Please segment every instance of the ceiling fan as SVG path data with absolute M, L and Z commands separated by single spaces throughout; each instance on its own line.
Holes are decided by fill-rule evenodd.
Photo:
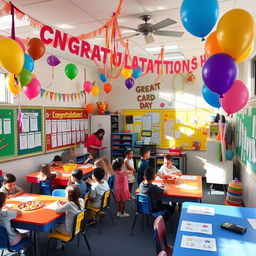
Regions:
M 172 37 L 181 37 L 184 33 L 184 32 L 161 30 L 161 29 L 166 27 L 177 23 L 177 22 L 171 19 L 167 18 L 155 24 L 147 22 L 151 19 L 151 15 L 143 15 L 139 17 L 146 23 L 139 24 L 137 28 L 133 28 L 120 25 L 119 28 L 121 28 L 135 31 L 137 33 L 130 35 L 126 36 L 120 39 L 126 39 L 141 35 L 141 34 L 144 36 L 146 44 L 149 44 L 154 42 L 155 40 L 153 36 L 154 35 Z

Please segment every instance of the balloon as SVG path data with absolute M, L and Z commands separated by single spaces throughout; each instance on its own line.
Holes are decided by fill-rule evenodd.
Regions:
M 234 152 L 231 150 L 226 150 L 225 155 L 226 160 L 232 160 L 234 156 Z
M 247 50 L 241 55 L 243 56 L 240 56 L 240 57 L 236 59 L 236 62 L 237 64 L 242 62 L 250 56 L 253 50 L 254 46 L 254 39 L 251 44 Z
M 30 55 L 26 54 L 24 54 L 24 64 L 23 68 L 25 68 L 31 72 L 34 70 L 34 61 L 31 57 Z
M 6 77 L 5 81 L 7 89 L 12 93 L 15 95 L 19 94 L 21 90 L 21 87 L 17 81 L 15 80 L 14 75 L 14 74 L 8 74 Z
M 106 76 L 104 75 L 106 74 L 100 73 L 100 78 L 103 83 L 105 83 L 107 80 Z
M 122 71 L 121 71 L 124 78 L 126 78 L 126 79 L 131 77 L 131 76 L 133 72 L 133 70 L 132 69 L 122 68 Z
M 224 94 L 222 99 L 220 99 L 220 102 L 222 107 L 225 111 L 226 113 L 231 114 L 235 113 L 242 109 L 247 103 L 249 98 L 249 93 L 248 89 L 244 83 L 240 80 L 236 80 L 232 86 L 230 90 L 229 90 Z
M 22 41 L 20 41 L 22 40 L 17 37 L 15 37 L 15 41 L 20 45 L 24 53 L 25 53 L 25 47 Z M 12 37 L 7 37 L 10 38 Z
M 160 103 L 160 107 L 162 108 L 166 105 L 164 103 Z
M 89 113 L 93 113 L 94 109 L 94 105 L 92 104 L 87 104 L 86 107 L 86 111 Z
M 67 64 L 65 67 L 65 72 L 66 76 L 72 80 L 73 79 L 77 76 L 78 72 L 78 70 L 75 64 L 69 63 L 71 64 Z
M 219 97 L 218 94 L 217 94 L 213 92 L 205 85 L 203 85 L 202 90 L 202 95 L 204 99 L 207 103 L 213 107 L 218 108 L 222 107 L 221 106 L 219 101 Z
M 40 82 L 36 79 L 33 78 L 30 83 L 26 86 L 22 87 L 24 88 L 24 92 L 29 99 L 30 99 L 34 98 L 38 96 L 41 90 L 41 86 Z
M 207 57 L 209 57 L 217 53 L 223 53 L 223 52 L 219 45 L 218 44 L 216 35 L 216 31 L 212 32 L 207 38 L 205 44 L 205 53 Z
M 45 46 L 43 42 L 38 38 L 32 38 L 28 41 L 27 48 L 28 52 L 31 57 L 35 60 L 37 60 L 41 58 L 44 55 L 45 51 Z
M 216 54 L 211 56 L 205 63 L 203 67 L 202 74 L 203 80 L 205 84 L 211 91 L 221 95 L 229 90 L 233 84 L 236 78 L 237 74 L 237 66 L 235 62 L 229 55 L 222 53 L 218 53 Z
M 38 79 L 36 78 L 38 77 L 34 74 L 32 74 L 32 78 Z
M 133 73 L 132 74 L 133 78 L 137 79 L 139 76 L 140 78 L 140 76 L 142 73 L 142 69 L 139 65 L 138 68 L 139 69 L 133 68 Z
M 219 12 L 219 8 L 218 1 L 216 0 L 184 0 L 182 3 L 180 10 L 180 14 L 182 23 L 186 30 L 193 35 L 199 37 L 203 38 L 204 36 L 208 35 L 214 26 L 218 18 Z
M 85 81 L 83 86 L 84 90 L 88 93 L 90 93 L 93 87 L 92 83 L 89 81 Z
M 22 87 L 27 85 L 31 82 L 32 78 L 32 75 L 30 71 L 25 68 L 23 68 L 21 72 L 19 74 L 19 80 L 20 84 Z
M 105 83 L 104 86 L 104 90 L 107 94 L 108 93 L 112 90 L 112 85 L 108 83 Z
M 91 91 L 91 93 L 95 96 L 97 96 L 99 94 L 100 90 L 98 86 L 96 85 L 94 85 Z
M 255 35 L 255 28 L 254 19 L 249 12 L 242 9 L 233 9 L 225 13 L 221 18 L 217 26 L 216 34 L 218 42 L 223 51 L 227 54 L 233 57 L 235 60 L 241 56 L 248 48 L 251 44 L 254 39 Z
M 24 64 L 24 53 L 22 49 L 18 43 L 14 40 L 9 38 L 4 38 L 0 40 L 0 64 L 4 69 L 13 74 L 19 74 Z
M 134 79 L 133 78 L 129 78 L 125 80 L 125 84 L 128 89 L 131 89 L 133 87 L 134 83 Z
M 55 56 L 53 55 L 51 55 L 47 57 L 47 63 L 51 66 L 58 66 L 56 65 L 60 64 L 60 60 Z

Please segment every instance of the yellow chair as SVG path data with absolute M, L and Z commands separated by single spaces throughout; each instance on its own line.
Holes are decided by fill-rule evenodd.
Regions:
M 101 206 L 100 208 L 97 208 L 90 204 L 88 204 L 89 200 L 88 201 L 89 195 L 86 201 L 87 194 L 85 198 L 85 207 L 86 211 L 89 211 L 93 216 L 94 220 L 95 220 L 101 234 L 101 228 L 99 222 L 99 218 L 101 214 L 105 214 L 105 212 L 106 210 L 109 214 L 111 218 L 112 222 L 113 225 L 114 223 L 114 219 L 109 207 L 110 203 L 110 200 L 111 190 L 109 190 L 105 192 L 102 197 Z
M 60 240 L 62 243 L 63 247 L 62 247 L 65 253 L 66 256 L 67 254 L 66 247 L 66 243 L 72 241 L 76 236 L 78 240 L 78 248 L 79 246 L 79 235 L 82 234 L 83 236 L 89 251 L 90 255 L 92 255 L 91 250 L 91 248 L 88 240 L 84 231 L 84 226 L 85 210 L 82 210 L 75 215 L 72 230 L 72 234 L 70 235 L 61 233 L 57 231 L 55 231 L 51 232 L 48 236 L 47 251 L 47 256 L 49 253 L 49 247 L 50 241 L 54 239 L 56 240 Z

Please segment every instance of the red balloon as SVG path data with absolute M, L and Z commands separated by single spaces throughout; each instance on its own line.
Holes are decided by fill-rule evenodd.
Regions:
M 93 113 L 94 109 L 94 105 L 92 104 L 87 104 L 85 110 L 86 108 L 86 110 L 89 114 Z
M 34 60 L 38 60 L 39 59 L 44 55 L 45 51 L 45 46 L 43 42 L 38 38 L 33 38 L 28 41 L 27 48 L 29 54 Z
M 104 86 L 104 90 L 107 94 L 108 93 L 112 90 L 112 88 L 111 84 L 107 83 L 105 83 Z

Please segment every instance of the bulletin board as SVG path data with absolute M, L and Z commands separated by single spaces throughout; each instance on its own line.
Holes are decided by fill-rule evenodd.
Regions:
M 45 108 L 45 125 L 46 147 L 46 152 L 50 152 L 60 150 L 74 146 L 85 142 L 88 136 L 88 115 L 84 108 L 79 108 Z
M 256 108 L 250 107 L 246 108 L 242 113 L 238 113 L 236 116 L 236 152 L 240 161 L 247 167 L 249 167 L 256 175 Z
M 162 148 L 167 149 L 171 147 L 182 147 L 189 150 L 194 149 L 194 142 L 200 142 L 200 150 L 206 150 L 208 132 L 210 116 L 213 113 L 207 109 L 175 109 L 169 110 L 158 109 L 154 110 L 123 110 L 122 112 L 124 116 L 133 116 L 133 123 L 127 124 L 126 122 L 126 118 L 124 118 L 125 122 L 125 130 L 130 130 L 133 132 L 139 132 L 138 140 L 141 140 L 140 133 L 143 128 L 143 115 L 152 116 L 152 143 L 157 145 L 158 148 Z
M 18 156 L 27 156 L 31 155 L 40 154 L 44 152 L 44 143 L 43 120 L 43 108 L 37 107 L 23 107 L 21 108 L 22 120 L 22 129 L 20 133 L 18 135 Z M 16 111 L 18 112 L 18 108 Z
M 6 160 L 12 158 L 17 157 L 17 108 L 15 107 L 1 106 L 0 109 L 0 160 Z

